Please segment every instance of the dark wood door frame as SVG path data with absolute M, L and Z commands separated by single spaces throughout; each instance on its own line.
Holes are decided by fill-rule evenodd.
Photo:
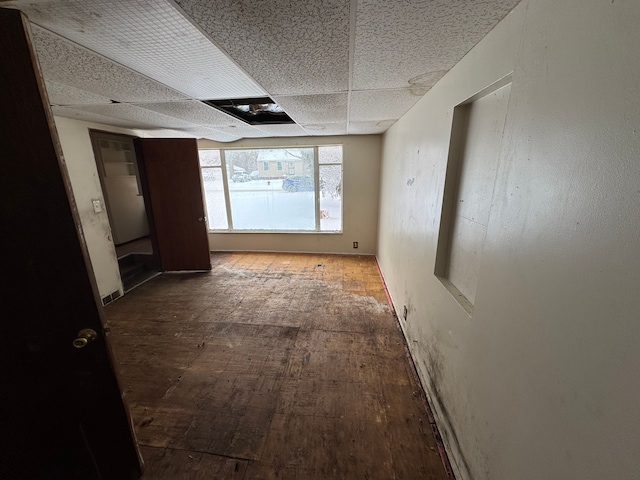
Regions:
M 104 333 L 104 317 L 76 206 L 45 89 L 30 39 L 28 21 L 18 10 L 0 8 L 0 118 L 6 119 L 0 133 L 0 241 L 2 248 L 0 286 L 0 407 L 0 478 L 130 479 L 141 476 L 141 464 L 129 416 L 118 385 L 108 341 Z M 83 328 L 93 328 L 97 338 L 83 349 L 74 348 L 73 342 Z

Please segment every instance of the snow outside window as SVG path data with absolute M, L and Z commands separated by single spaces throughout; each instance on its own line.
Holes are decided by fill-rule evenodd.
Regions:
M 245 232 L 265 231 L 274 232 L 342 232 L 342 146 L 320 146 L 286 148 L 254 149 L 199 150 L 206 205 L 209 221 L 209 230 Z M 276 169 L 270 169 L 268 165 L 274 165 Z
M 203 181 L 203 185 L 205 197 L 208 228 L 211 230 L 223 230 L 228 228 L 227 212 L 225 208 L 219 208 L 219 205 L 225 205 L 225 197 L 220 152 L 219 150 L 200 150 L 199 155 Z

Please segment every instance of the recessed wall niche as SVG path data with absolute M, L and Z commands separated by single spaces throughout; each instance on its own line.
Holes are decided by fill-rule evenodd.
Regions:
M 452 127 L 445 183 L 441 218 L 434 273 L 470 316 L 473 312 L 478 278 L 489 217 L 511 86 L 510 74 L 460 104 L 454 108 Z

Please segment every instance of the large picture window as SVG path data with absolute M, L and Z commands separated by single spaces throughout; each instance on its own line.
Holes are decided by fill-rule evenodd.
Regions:
M 342 232 L 342 146 L 306 147 L 259 149 L 204 149 L 199 152 L 207 211 L 209 230 L 248 232 L 262 231 L 273 232 Z

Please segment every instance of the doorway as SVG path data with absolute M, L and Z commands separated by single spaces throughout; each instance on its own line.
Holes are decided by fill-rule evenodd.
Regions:
M 95 130 L 90 130 L 90 136 L 98 171 L 118 261 L 119 270 L 124 292 L 128 292 L 160 273 L 160 265 L 150 237 L 149 219 L 143 195 L 137 157 L 133 141 L 134 137 Z

